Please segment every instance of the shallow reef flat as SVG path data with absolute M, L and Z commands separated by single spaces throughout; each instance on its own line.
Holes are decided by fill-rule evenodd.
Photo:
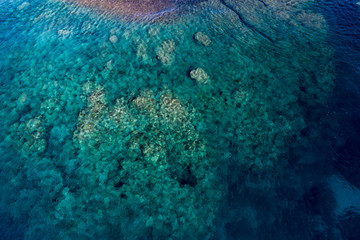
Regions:
M 25 3 L 20 1 L 0 2 L 1 8 L 9 9 L 0 30 L 7 33 L 1 38 L 0 115 L 2 122 L 0 136 L 2 158 L 0 164 L 0 184 L 2 204 L 17 223 L 23 223 L 27 239 L 221 239 L 223 229 L 235 220 L 247 228 L 248 239 L 261 239 L 261 234 L 270 234 L 278 239 L 288 239 L 281 228 L 292 224 L 277 215 L 283 211 L 282 201 L 290 201 L 288 206 L 302 198 L 301 179 L 294 171 L 287 169 L 289 145 L 304 141 L 302 137 L 308 126 L 305 117 L 307 110 L 321 105 L 334 85 L 333 51 L 328 45 L 327 25 L 323 17 L 312 11 L 312 1 L 256 0 L 162 1 L 62 1 L 50 0 Z M 128 16 L 143 16 L 169 9 L 178 6 L 174 13 L 130 21 Z M 278 181 L 293 193 L 291 197 L 276 194 Z M 314 232 L 310 225 L 304 224 L 297 234 Z M 246 190 L 246 198 L 237 199 L 234 188 L 238 191 Z M 232 212 L 225 207 L 234 204 L 234 198 L 239 206 Z M 300 212 L 299 218 L 306 216 Z
M 113 15 L 117 15 L 122 17 L 139 18 L 149 16 L 155 16 L 167 12 L 174 10 L 180 5 L 181 1 L 173 0 L 111 0 L 105 0 L 101 1 L 95 0 L 64 0 L 71 3 L 76 3 L 82 6 L 93 8 Z

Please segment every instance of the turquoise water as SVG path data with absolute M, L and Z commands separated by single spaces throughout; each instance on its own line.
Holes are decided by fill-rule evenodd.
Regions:
M 316 144 L 318 139 L 327 139 L 317 118 L 325 119 L 331 97 L 338 91 L 337 46 L 333 44 L 331 22 L 317 2 L 229 0 L 181 3 L 175 12 L 135 20 L 67 2 L 54 0 L 23 2 L 25 1 L 0 1 L 0 114 L 2 121 L 0 128 L 0 213 L 5 220 L 0 228 L 2 239 L 342 239 L 347 239 L 339 220 L 348 206 L 356 206 L 359 202 L 349 204 L 340 199 L 345 182 L 327 165 L 329 145 Z M 357 197 L 357 192 L 351 188 L 350 193 Z M 317 151 L 312 150 L 313 145 L 321 149 Z

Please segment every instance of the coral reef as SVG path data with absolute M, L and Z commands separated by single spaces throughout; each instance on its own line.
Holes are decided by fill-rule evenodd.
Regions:
M 2 202 L 13 218 L 25 222 L 27 239 L 212 239 L 216 231 L 215 222 L 222 216 L 218 212 L 235 197 L 234 182 L 247 184 L 249 189 L 242 189 L 245 196 L 261 195 L 255 202 L 241 198 L 240 222 L 251 229 L 260 228 L 265 234 L 275 232 L 276 212 L 281 212 L 277 191 L 275 178 L 290 177 L 281 175 L 277 169 L 286 164 L 289 145 L 301 139 L 302 133 L 307 126 L 304 117 L 307 108 L 319 106 L 333 87 L 333 53 L 327 44 L 327 31 L 324 19 L 310 11 L 309 3 L 297 3 L 296 8 L 283 1 L 210 1 L 198 2 L 194 9 L 171 24 L 123 21 L 96 14 L 78 6 L 55 1 L 33 2 L 19 13 L 10 13 L 0 30 L 6 33 L 4 45 L 0 45 L 1 56 L 7 56 L 1 74 L 0 116 L 4 120 L 0 130 L 0 148 L 4 156 L 0 164 L 0 190 Z M 84 1 L 75 2 L 126 15 L 150 14 L 168 9 L 183 1 Z M 301 197 L 299 189 L 300 183 L 293 179 L 286 185 L 296 202 Z M 3 9 L 11 9 L 12 3 L 3 3 Z M 253 209 L 256 204 L 261 206 L 262 213 Z
M 214 218 L 213 211 L 222 195 L 219 184 L 217 191 L 210 186 L 216 184 L 214 176 L 215 163 L 206 159 L 206 150 L 204 141 L 194 128 L 193 124 L 195 112 L 189 110 L 167 90 L 160 92 L 158 101 L 154 93 L 148 89 L 143 90 L 128 106 L 123 99 L 117 99 L 114 107 L 108 107 L 102 87 L 93 85 L 87 96 L 88 107 L 79 113 L 79 120 L 74 135 L 82 157 L 85 161 L 80 166 L 79 171 L 92 174 L 84 176 L 84 180 L 91 189 L 109 196 L 109 200 L 120 199 L 120 204 L 112 206 L 100 199 L 95 200 L 97 208 L 107 212 L 109 208 L 116 207 L 116 212 L 124 217 L 131 217 L 127 211 L 121 209 L 126 206 L 130 209 L 139 208 L 143 215 L 133 227 L 125 226 L 123 222 L 118 222 L 123 236 L 127 238 L 136 238 L 137 228 L 144 226 L 151 229 L 153 237 L 164 240 L 169 232 L 176 239 L 187 237 L 187 230 L 193 228 L 194 221 L 201 222 L 205 215 L 210 223 Z M 207 238 L 209 228 L 193 229 L 191 235 L 197 238 Z M 86 199 L 73 196 L 74 201 L 86 205 Z M 90 152 L 96 155 L 89 161 L 88 156 Z M 77 232 L 78 226 L 74 226 L 73 231 Z

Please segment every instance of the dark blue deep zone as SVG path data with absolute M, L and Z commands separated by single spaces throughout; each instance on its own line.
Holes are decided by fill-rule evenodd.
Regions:
M 360 188 L 360 176 L 358 172 L 360 168 L 360 140 L 358 137 L 360 133 L 360 31 L 360 6 L 352 1 L 324 1 L 322 9 L 331 27 L 333 38 L 332 43 L 336 49 L 336 68 L 337 72 L 336 89 L 333 95 L 329 100 L 329 116 L 325 118 L 328 122 L 323 124 L 329 128 L 332 133 L 329 142 L 334 155 L 334 165 L 350 182 Z
M 318 173 L 335 172 L 339 173 L 353 185 L 360 188 L 360 73 L 360 7 L 354 0 L 323 0 L 318 3 L 318 11 L 325 15 L 326 19 L 330 26 L 331 42 L 336 50 L 336 88 L 332 95 L 321 109 L 310 110 L 308 114 L 308 121 L 313 122 L 312 127 L 317 130 L 318 137 L 313 143 L 311 149 L 301 149 L 302 157 L 317 158 L 323 159 L 312 174 Z M 11 47 L 4 44 L 19 43 L 24 36 L 15 33 L 9 24 L 1 24 L 6 19 L 12 18 L 16 21 L 16 17 L 9 3 L 9 8 L 0 10 L 0 85 L 11 84 L 12 75 L 21 70 L 22 66 L 16 65 L 16 59 L 7 59 L 3 57 L 8 55 L 6 51 Z M 4 209 L 0 209 L 0 240 L 19 240 L 25 238 L 23 231 L 25 227 L 22 222 L 15 221 Z M 327 194 L 328 188 L 324 185 L 319 184 L 310 188 L 308 193 L 304 197 L 304 206 L 313 212 L 322 211 L 324 205 L 328 205 Z M 343 239 L 360 239 L 360 215 L 356 213 L 350 213 L 343 219 L 339 220 L 340 226 L 335 226 L 340 229 Z M 242 222 L 227 223 L 227 239 L 235 239 L 239 236 L 246 236 L 246 225 L 241 231 L 238 227 Z M 17 158 L 16 154 L 5 149 L 0 149 L 1 159 L 12 159 Z M 300 154 L 295 148 L 291 161 L 297 162 Z M 329 236 L 320 236 L 315 239 L 333 239 Z M 283 212 L 284 218 L 289 217 L 290 213 Z M 287 232 L 296 231 L 295 229 L 287 229 Z M 252 233 L 248 233 L 249 239 L 252 239 Z M 273 239 L 269 235 L 263 239 Z M 0 138 L 4 137 L 0 132 Z M 290 217 L 289 221 L 295 220 Z M 26 24 L 22 27 L 27 28 Z M 326 166 L 320 164 L 327 164 Z
M 360 82 L 360 5 L 357 4 L 358 1 L 348 0 L 344 1 L 332 0 L 321 1 L 318 7 L 320 12 L 323 13 L 331 29 L 331 36 L 332 44 L 336 50 L 336 87 L 332 96 L 328 99 L 327 107 L 321 115 L 316 117 L 321 117 L 320 132 L 321 143 L 328 149 L 328 154 L 327 159 L 332 161 L 332 167 L 351 183 L 353 186 L 360 187 L 360 177 L 359 173 L 360 167 Z M 344 239 L 360 239 L 360 214 L 351 211 L 344 219 L 340 219 L 341 224 L 340 228 Z

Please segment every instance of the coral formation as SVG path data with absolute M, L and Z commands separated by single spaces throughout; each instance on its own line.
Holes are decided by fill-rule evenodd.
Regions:
M 162 42 L 162 43 L 159 48 L 158 46 L 156 53 L 157 55 L 157 57 L 161 62 L 164 65 L 171 65 L 174 59 L 174 52 L 176 49 L 176 45 L 174 40 L 170 39 L 171 40 L 166 40 Z
M 194 36 L 195 40 L 202 44 L 202 45 L 206 47 L 210 45 L 211 44 L 211 40 L 210 37 L 205 34 L 201 32 L 197 32 Z
M 190 77 L 195 80 L 201 84 L 207 84 L 209 81 L 209 77 L 207 73 L 201 68 L 197 68 L 190 71 Z
M 117 43 L 118 41 L 118 37 L 115 35 L 111 35 L 109 39 L 110 42 L 113 43 Z

